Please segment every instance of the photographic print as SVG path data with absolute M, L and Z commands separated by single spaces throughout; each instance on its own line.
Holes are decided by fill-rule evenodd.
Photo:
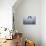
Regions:
M 23 18 L 23 24 L 36 24 L 36 16 L 27 16 Z

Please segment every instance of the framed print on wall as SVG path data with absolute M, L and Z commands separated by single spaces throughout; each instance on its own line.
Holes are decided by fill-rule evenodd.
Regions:
M 27 24 L 32 24 L 32 25 L 36 24 L 36 16 L 27 16 L 23 18 L 23 24 L 27 25 L 25 24 L 29 25 Z

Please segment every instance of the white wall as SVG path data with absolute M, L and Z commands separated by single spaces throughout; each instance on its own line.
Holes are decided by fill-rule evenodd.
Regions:
M 0 27 L 6 27 L 10 29 L 12 28 L 12 8 L 13 4 L 17 1 L 15 0 L 0 0 Z
M 12 9 L 16 11 L 14 12 L 15 20 L 15 27 L 18 31 L 23 33 L 25 38 L 28 37 L 26 38 L 31 39 L 35 41 L 36 45 L 37 46 L 42 46 L 40 45 L 41 43 L 41 22 L 40 24 L 41 18 L 41 0 L 23 0 L 23 2 L 19 5 L 16 7 L 16 5 L 14 5 L 14 9 Z M 36 25 L 24 25 L 23 22 L 23 17 L 25 17 L 26 16 L 36 16 Z
M 12 7 L 13 5 L 16 2 L 16 0 L 0 0 L 0 26 L 3 26 L 4 27 L 4 26 L 9 28 L 9 27 L 12 28 Z M 42 36 L 42 46 L 46 46 L 46 36 L 45 35 L 46 35 L 46 0 L 41 0 L 42 8 L 41 9 L 42 9 L 42 16 L 41 16 L 41 22 L 40 23 L 41 23 L 41 27 L 42 27 L 41 36 Z M 33 35 L 34 36 L 34 34 L 36 35 L 35 33 L 37 33 L 37 31 L 32 31 L 32 30 L 34 30 L 34 28 L 32 29 L 33 26 L 26 26 L 22 24 L 23 21 L 21 20 L 21 17 L 23 19 L 23 15 L 25 16 L 29 14 L 29 11 L 28 14 L 24 14 L 22 15 L 22 12 L 21 15 L 19 13 L 20 17 L 18 17 L 19 20 L 21 20 L 21 24 L 20 24 L 20 21 L 19 21 L 19 23 L 17 23 L 21 27 L 21 29 L 17 28 L 18 30 L 22 32 L 26 32 L 24 33 L 25 34 L 25 33 L 30 33 L 30 27 L 31 27 L 31 34 L 34 33 Z M 33 5 L 34 4 L 34 7 L 35 7 L 35 4 L 34 3 L 36 2 L 34 0 L 31 1 Z M 37 14 L 32 11 L 32 13 L 30 13 L 30 16 L 31 14 L 34 13 L 33 15 L 35 15 L 36 14 L 36 17 L 38 13 Z M 36 5 L 38 4 L 40 6 L 38 3 L 40 2 L 37 3 Z M 37 23 L 39 25 L 39 22 Z M 40 30 L 38 30 L 38 33 Z M 37 25 L 35 27 L 37 27 Z M 27 7 L 27 6 L 24 6 Z M 39 19 L 36 19 L 39 20 Z M 34 1 L 34 3 L 33 2 Z M 37 28 L 37 29 L 39 29 Z M 35 30 L 37 30 L 35 29 Z M 25 30 L 23 31 L 23 30 Z M 31 36 L 33 38 L 33 37 Z M 37 1 L 36 1 L 37 2 Z M 32 7 L 33 7 L 33 6 Z M 38 9 L 38 8 L 37 9 Z M 31 10 L 30 11 L 31 11 Z M 34 11 L 35 11 L 35 10 Z M 37 11 L 37 10 L 36 11 Z M 40 13 L 39 14 L 40 14 Z M 22 15 L 22 16 L 21 15 Z M 17 17 L 17 16 L 16 16 Z M 39 18 L 39 17 L 38 17 Z M 17 20 L 18 21 L 18 20 Z M 20 24 L 20 25 L 19 24 Z M 39 27 L 39 26 L 38 26 Z M 28 29 L 29 29 L 29 30 Z M 29 31 L 29 32 L 28 31 Z
M 21 5 L 18 5 L 18 6 L 17 5 L 14 5 L 13 11 L 14 11 L 14 14 L 15 14 L 15 27 L 19 32 L 23 32 L 24 33 L 24 36 L 27 36 L 26 33 L 31 35 L 31 38 L 34 38 L 35 41 L 37 41 L 38 44 L 38 41 L 37 40 L 40 40 L 41 39 L 41 43 L 42 45 L 41 46 L 46 46 L 46 0 L 41 0 L 41 2 L 40 2 L 40 0 L 30 0 L 31 2 L 27 3 L 26 2 L 23 3 L 22 1 Z M 23 25 L 23 18 L 24 16 L 28 16 L 28 15 L 35 15 L 37 17 L 37 24 L 33 26 L 32 25 Z M 40 3 L 41 3 L 41 6 L 40 6 Z M 35 9 L 35 8 L 37 8 Z M 40 12 L 40 11 L 42 11 Z M 37 34 L 39 34 L 37 35 Z M 40 35 L 42 35 L 40 36 Z M 40 41 L 39 42 L 40 43 Z M 35 4 L 34 4 L 35 3 Z M 17 7 L 16 6 L 17 6 Z M 40 9 L 41 8 L 41 9 Z M 15 11 L 14 10 L 15 10 Z M 35 12 L 34 11 L 35 11 Z M 41 27 L 41 28 L 40 28 Z
M 41 34 L 42 42 L 42 46 L 46 46 L 46 0 L 42 0 L 41 3 L 41 16 L 42 14 L 41 19 L 41 27 L 42 29 Z

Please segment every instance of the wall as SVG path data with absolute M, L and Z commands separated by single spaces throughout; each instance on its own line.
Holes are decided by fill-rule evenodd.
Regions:
M 42 30 L 41 32 L 41 36 L 42 40 L 41 38 L 42 42 L 42 46 L 46 46 L 46 0 L 42 0 L 41 3 L 41 16 L 42 14 L 41 19 L 41 30 Z
M 36 44 L 36 46 L 41 46 L 41 22 L 40 24 L 41 18 L 41 0 L 23 0 L 16 8 L 16 5 L 14 5 L 14 9 L 13 9 L 15 20 L 15 27 L 18 31 L 23 33 L 24 37 L 30 39 L 34 40 Z M 25 17 L 26 16 L 36 16 L 36 25 L 24 25 L 23 22 L 23 17 Z
M 17 1 L 15 0 L 0 0 L 0 27 L 6 27 L 10 29 L 12 28 L 12 8 L 13 4 Z
M 3 26 L 4 27 L 4 26 L 9 28 L 9 27 L 12 28 L 12 7 L 13 5 L 16 2 L 16 0 L 0 0 L 0 26 Z M 42 37 L 42 46 L 46 46 L 46 36 L 45 35 L 46 35 L 46 0 L 41 0 L 41 4 L 43 5 L 41 6 L 42 7 L 41 10 L 42 10 L 41 22 L 40 23 L 41 23 L 42 31 L 41 31 L 41 37 Z M 30 27 L 31 27 L 31 31 L 33 33 L 38 31 L 32 31 L 32 28 L 33 26 L 31 26 L 29 25 L 29 26 L 28 25 L 23 25 L 22 23 L 23 21 L 21 20 L 22 21 L 21 24 L 20 23 L 17 23 L 19 25 L 19 27 L 22 27 L 20 29 L 17 28 L 21 32 L 23 32 L 26 37 L 25 33 L 27 33 L 29 31 L 29 33 L 31 32 L 29 30 L 27 31 L 27 28 L 30 29 Z M 26 14 L 25 15 L 23 14 L 22 16 L 19 17 L 19 20 L 20 18 L 23 19 L 23 15 L 26 16 Z M 15 13 L 16 17 L 18 16 Z M 34 0 L 31 0 L 35 2 Z M 35 39 L 35 41 L 37 40 Z M 37 2 L 38 0 L 36 2 Z M 35 4 L 34 5 L 35 6 Z M 23 31 L 23 30 L 25 30 Z M 31 38 L 32 39 L 32 37 Z M 37 5 L 37 4 L 36 5 Z M 39 6 L 40 6 L 40 5 Z M 25 9 L 26 9 L 26 8 Z M 34 14 L 35 14 L 35 13 Z M 36 15 L 37 16 L 37 15 Z M 39 18 L 39 17 L 38 17 Z M 39 20 L 39 19 L 38 19 Z M 19 21 L 20 22 L 20 21 Z M 20 24 L 20 25 L 19 24 Z M 39 25 L 39 24 L 38 24 Z M 21 25 L 22 25 L 22 26 Z M 37 27 L 37 26 L 36 26 Z M 34 29 L 33 29 L 34 30 Z M 35 38 L 35 37 L 34 37 Z

